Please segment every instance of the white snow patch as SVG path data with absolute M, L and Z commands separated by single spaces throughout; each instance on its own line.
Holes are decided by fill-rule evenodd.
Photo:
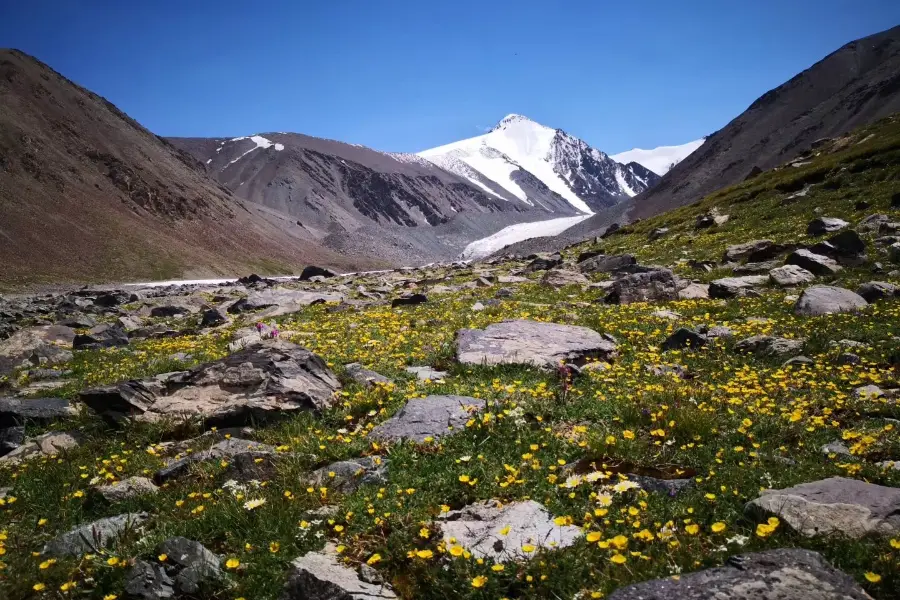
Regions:
M 701 139 L 675 146 L 663 146 L 648 150 L 636 148 L 632 150 L 609 156 L 615 161 L 624 164 L 631 162 L 636 162 L 641 165 L 661 176 L 667 172 L 674 166 L 683 160 L 698 148 L 705 142 L 705 137 Z
M 226 167 L 238 161 L 251 152 L 260 148 L 265 149 L 275 146 L 274 147 L 276 151 L 280 151 L 284 149 L 283 144 L 273 142 L 264 137 L 258 135 L 233 138 L 230 141 L 234 142 L 249 139 L 254 142 L 256 146 L 248 150 L 227 164 Z
M 573 217 L 567 217 L 527 223 L 522 223 L 509 226 L 488 237 L 477 240 L 469 244 L 460 255 L 460 260 L 470 260 L 484 257 L 510 244 L 529 239 L 556 235 L 590 217 L 592 215 L 580 215 Z
M 617 167 L 615 174 L 616 181 L 619 186 L 622 190 L 626 194 L 630 197 L 634 197 L 636 193 L 629 185 L 622 172 L 621 168 Z

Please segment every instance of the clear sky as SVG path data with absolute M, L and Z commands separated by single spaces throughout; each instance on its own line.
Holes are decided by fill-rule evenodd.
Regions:
M 215 0 L 0 0 L 0 44 L 33 54 L 70 79 L 102 95 L 156 133 L 168 136 L 235 136 L 270 131 L 294 131 L 396 151 L 417 151 L 477 134 L 509 113 L 521 113 L 552 127 L 560 127 L 608 153 L 691 141 L 721 127 L 758 97 L 847 42 L 900 24 L 900 0 L 667 0 L 663 1 L 591 0 L 345 0 L 245 1 Z

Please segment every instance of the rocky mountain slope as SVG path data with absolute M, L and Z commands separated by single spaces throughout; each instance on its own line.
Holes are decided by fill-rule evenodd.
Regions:
M 816 140 L 842 135 L 856 127 L 870 123 L 900 110 L 900 26 L 849 43 L 775 89 L 769 91 L 752 103 L 749 108 L 723 128 L 710 136 L 703 145 L 665 175 L 658 185 L 635 200 L 634 218 L 642 218 L 694 202 L 713 191 L 739 182 L 761 169 L 766 170 L 785 163 L 811 148 Z
M 492 181 L 522 201 L 535 205 L 543 205 L 542 189 L 535 189 L 535 183 L 539 182 L 566 200 L 578 211 L 588 213 L 608 207 L 649 189 L 658 181 L 658 176 L 638 163 L 620 164 L 604 153 L 591 147 L 583 141 L 559 129 L 553 129 L 520 115 L 511 114 L 504 118 L 487 134 L 423 151 L 419 155 L 480 185 L 485 181 Z
M 488 235 L 508 224 L 576 214 L 575 209 L 537 180 L 532 183 L 541 196 L 540 204 L 524 202 L 492 182 L 458 175 L 415 155 L 385 153 L 357 145 L 291 133 L 268 133 L 229 139 L 169 138 L 170 142 L 187 151 L 205 165 L 209 174 L 239 197 L 290 216 L 313 237 L 329 247 L 351 254 L 380 256 L 402 264 L 416 264 L 454 257 L 472 240 Z
M 35 59 L 12 49 L 0 51 L 0 278 L 0 286 L 16 287 L 71 282 L 126 281 L 239 273 L 250 270 L 287 273 L 300 269 L 309 260 L 344 268 L 378 266 L 378 261 L 341 256 L 320 246 L 308 232 L 284 216 L 235 198 L 228 190 L 209 179 L 195 159 L 152 134 L 106 100 L 78 86 Z
M 251 598 L 262 600 L 348 597 L 413 600 L 547 598 L 795 600 L 894 600 L 900 587 L 900 380 L 900 114 L 827 143 L 797 166 L 779 167 L 705 199 L 556 254 L 334 276 L 323 270 L 304 282 L 249 278 L 221 285 L 85 289 L 0 301 L 0 565 L 0 598 Z
M 705 142 L 704 138 L 683 144 L 672 146 L 662 146 L 648 150 L 637 148 L 609 156 L 615 161 L 626 164 L 631 162 L 635 162 L 649 169 L 659 176 L 664 175 L 675 166 L 700 147 Z

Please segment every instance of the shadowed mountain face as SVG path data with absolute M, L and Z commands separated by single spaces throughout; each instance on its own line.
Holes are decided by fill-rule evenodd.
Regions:
M 310 233 L 285 216 L 236 198 L 225 188 L 207 177 L 202 166 L 191 156 L 151 133 L 103 98 L 72 83 L 36 59 L 15 50 L 1 50 L 0 55 L 0 286 L 13 286 L 243 274 L 248 271 L 291 272 L 312 261 L 343 268 L 375 267 L 377 260 L 348 258 L 323 248 Z
M 856 127 L 870 123 L 900 110 L 900 26 L 884 32 L 849 43 L 782 85 L 761 96 L 743 113 L 708 138 L 706 142 L 665 175 L 655 187 L 635 198 L 631 218 L 643 218 L 694 202 L 713 191 L 742 181 L 756 169 L 767 170 L 794 158 L 809 148 L 815 140 L 844 134 Z

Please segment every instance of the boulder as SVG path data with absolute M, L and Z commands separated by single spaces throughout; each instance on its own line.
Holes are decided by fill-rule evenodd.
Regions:
M 709 290 L 709 298 L 725 299 L 744 296 L 757 287 L 764 285 L 770 280 L 767 275 L 748 275 L 739 277 L 729 277 L 715 280 L 710 283 Z
M 818 553 L 802 549 L 783 548 L 735 556 L 728 559 L 724 566 L 683 574 L 679 578 L 670 577 L 647 581 L 623 587 L 613 592 L 608 598 L 615 600 L 871 600 L 870 596 L 860 587 L 852 577 L 833 567 Z
M 763 262 L 749 262 L 745 264 L 736 266 L 731 271 L 736 275 L 757 275 L 767 273 L 781 264 L 777 261 L 765 261 Z
M 345 371 L 350 378 L 356 382 L 369 388 L 374 387 L 376 383 L 390 384 L 392 380 L 374 371 L 365 368 L 359 363 L 349 363 L 344 366 Z
M 807 235 L 817 236 L 835 232 L 849 226 L 848 222 L 838 218 L 824 217 L 817 217 L 809 222 L 807 228 Z
M 89 553 L 97 553 L 113 544 L 119 537 L 141 525 L 147 518 L 147 513 L 127 513 L 120 515 L 101 519 L 74 529 L 51 540 L 43 548 L 42 554 L 52 556 L 78 556 Z
M 157 555 L 166 554 L 165 564 L 168 574 L 173 577 L 176 592 L 182 595 L 192 595 L 197 594 L 205 583 L 220 580 L 224 575 L 219 565 L 220 561 L 218 556 L 198 542 L 182 537 L 173 537 L 162 542 L 156 549 Z
M 118 502 L 145 495 L 154 494 L 158 492 L 157 486 L 149 479 L 144 477 L 134 476 L 118 482 L 108 485 L 99 486 L 95 488 L 96 493 L 108 502 L 113 503 Z
M 156 318 L 169 318 L 181 316 L 191 312 L 186 306 L 176 305 L 158 305 L 160 306 L 155 306 L 150 309 L 150 316 Z
M 729 221 L 729 215 L 721 215 L 717 208 L 712 208 L 709 212 L 699 216 L 696 220 L 695 225 L 696 229 L 703 229 L 715 226 L 723 225 Z
M 226 323 L 228 319 L 219 309 L 206 309 L 202 314 L 200 323 L 202 327 L 215 327 Z
M 427 295 L 420 293 L 415 293 L 406 295 L 393 299 L 391 305 L 393 307 L 414 305 L 427 302 Z
M 804 249 L 798 249 L 791 253 L 786 260 L 786 264 L 796 265 L 818 276 L 832 275 L 840 271 L 841 268 L 836 261 L 826 256 L 814 253 L 812 251 Z
M 858 229 L 868 232 L 878 232 L 880 229 L 882 224 L 889 223 L 891 219 L 888 215 L 882 214 L 872 214 L 861 220 L 858 225 Z
M 369 484 L 384 485 L 387 481 L 386 475 L 389 461 L 378 456 L 371 456 L 336 462 L 316 470 L 310 474 L 310 480 L 316 488 L 327 487 L 331 490 L 340 492 L 345 494 L 352 493 L 362 485 Z
M 438 439 L 455 433 L 457 429 L 462 428 L 469 419 L 472 412 L 483 409 L 486 404 L 483 400 L 466 396 L 435 395 L 410 400 L 393 416 L 376 427 L 368 434 L 370 438 L 388 441 L 399 441 L 410 440 L 421 443 L 428 437 Z
M 579 263 L 578 267 L 582 273 L 605 273 L 626 270 L 630 267 L 637 264 L 636 258 L 632 255 L 628 254 L 622 255 L 600 255 L 590 258 Z
M 555 368 L 563 361 L 582 364 L 589 358 L 608 360 L 616 355 L 616 344 L 594 330 L 585 327 L 521 320 L 511 320 L 490 325 L 483 329 L 462 329 L 457 334 L 457 360 L 463 364 L 487 365 L 502 364 L 522 364 Z
M 7 427 L 0 427 L 0 458 L 14 451 L 24 444 L 26 440 L 25 430 L 25 426 L 11 426 Z
M 669 233 L 669 228 L 655 228 L 648 234 L 648 238 L 650 241 L 654 241 L 664 236 Z
M 393 600 L 397 598 L 390 586 L 386 584 L 374 584 L 363 581 L 355 571 L 340 563 L 334 554 L 319 552 L 309 552 L 293 561 L 284 590 L 280 600 Z
M 539 503 L 529 500 L 500 505 L 497 501 L 480 502 L 438 516 L 444 542 L 448 548 L 457 545 L 471 552 L 474 557 L 491 559 L 497 562 L 519 561 L 530 557 L 534 554 L 524 551 L 523 546 L 546 549 L 558 549 L 573 545 L 584 534 L 580 528 L 570 525 L 556 525 L 551 514 Z
M 249 421 L 282 416 L 301 410 L 321 410 L 333 405 L 335 392 L 340 389 L 340 383 L 322 359 L 308 350 L 290 342 L 275 339 L 258 342 L 220 360 L 198 366 L 188 371 L 167 373 L 141 380 L 134 380 L 87 390 L 81 393 L 82 402 L 109 420 L 114 422 L 128 416 L 144 421 L 154 421 L 169 417 L 199 417 L 208 425 L 224 426 L 245 424 Z
M 815 278 L 814 274 L 801 267 L 792 264 L 788 264 L 773 269 L 769 272 L 769 276 L 774 283 L 781 287 L 790 287 L 812 282 Z
M 72 359 L 71 353 L 63 350 L 63 346 L 71 346 L 76 334 L 73 328 L 59 325 L 28 327 L 14 332 L 8 338 L 0 340 L 0 377 L 7 375 L 25 363 L 32 365 L 41 364 L 60 364 Z M 40 361 L 40 357 L 44 357 L 45 361 Z M 37 357 L 32 361 L 33 356 Z
M 678 299 L 709 299 L 709 284 L 691 283 L 687 286 L 677 292 Z
M 734 349 L 739 352 L 744 352 L 766 357 L 775 356 L 781 356 L 799 353 L 804 344 L 804 340 L 789 339 L 765 335 L 757 335 L 740 341 L 735 344 Z
M 127 598 L 135 600 L 165 600 L 175 597 L 174 582 L 168 575 L 162 565 L 152 563 L 138 558 L 125 576 L 124 590 Z
M 767 256 L 760 260 L 768 260 L 777 256 L 777 245 L 771 240 L 765 239 L 763 240 L 756 240 L 746 243 L 729 246 L 726 250 L 723 257 L 723 262 L 734 262 L 746 259 L 752 255 L 759 257 Z M 770 257 L 765 255 L 771 253 Z
M 311 279 L 313 277 L 331 278 L 337 275 L 337 273 L 329 269 L 311 265 L 305 267 L 299 276 L 299 280 L 304 281 Z
M 251 292 L 246 298 L 239 300 L 226 309 L 229 314 L 237 314 L 250 311 L 266 310 L 259 317 L 266 318 L 273 317 L 296 312 L 309 305 L 327 302 L 339 302 L 344 299 L 344 295 L 339 293 L 323 292 L 315 292 L 291 289 L 280 287 Z
M 856 293 L 869 303 L 875 302 L 879 300 L 895 298 L 900 297 L 900 288 L 890 283 L 878 281 L 871 281 L 861 285 L 858 289 Z
M 77 416 L 78 412 L 69 401 L 63 398 L 33 398 L 29 399 L 0 397 L 0 428 L 23 425 L 31 423 L 47 424 Z
M 745 513 L 754 518 L 761 519 L 774 515 L 787 525 L 802 535 L 809 537 L 819 535 L 836 534 L 855 539 L 869 534 L 896 535 L 900 532 L 900 488 L 887 487 L 842 477 L 833 477 L 827 479 L 798 485 L 790 488 L 765 490 L 760 497 L 748 503 L 745 508 Z
M 546 285 L 556 286 L 575 285 L 581 285 L 591 283 L 586 277 L 578 272 L 559 269 L 553 269 L 547 271 L 542 278 L 541 282 Z
M 685 348 L 697 349 L 706 345 L 708 341 L 707 337 L 692 330 L 683 327 L 678 329 L 665 340 L 661 347 L 663 351 L 680 349 Z
M 615 280 L 609 294 L 605 299 L 606 303 L 625 304 L 636 302 L 673 300 L 678 298 L 678 287 L 676 279 L 672 271 L 668 269 L 655 269 L 650 271 L 630 274 Z
M 869 305 L 864 298 L 849 290 L 837 287 L 820 285 L 816 285 L 805 289 L 795 303 L 794 311 L 797 315 L 806 316 L 815 316 L 836 313 L 857 311 Z
M 405 368 L 405 371 L 409 373 L 414 374 L 419 381 L 438 381 L 442 380 L 447 376 L 447 372 L 438 370 L 428 366 L 410 366 Z
M 64 432 L 52 431 L 32 438 L 27 438 L 17 447 L 0 458 L 0 463 L 15 464 L 28 459 L 39 457 L 54 457 L 64 453 L 65 451 L 79 446 L 83 436 L 78 431 Z M 24 429 L 20 430 L 12 428 L 14 432 L 20 431 L 24 436 Z
M 124 327 L 120 324 L 102 324 L 90 329 L 87 334 L 79 334 L 74 337 L 72 344 L 73 349 L 78 350 L 93 350 L 103 348 L 118 347 L 127 346 L 129 342 L 129 337 Z
M 529 273 L 543 270 L 547 270 L 555 268 L 562 264 L 562 258 L 557 254 L 546 257 L 541 257 L 539 256 L 533 259 L 524 269 L 524 273 Z
M 154 480 L 156 484 L 160 485 L 168 481 L 182 476 L 188 473 L 193 466 L 208 462 L 214 462 L 235 460 L 239 457 L 246 456 L 252 461 L 258 458 L 266 459 L 275 453 L 275 448 L 269 445 L 238 438 L 229 438 L 218 442 L 206 450 L 190 453 L 185 456 L 171 460 L 162 468 L 154 474 Z
M 811 253 L 827 256 L 835 260 L 840 264 L 846 266 L 858 266 L 864 263 L 867 257 L 866 252 L 866 243 L 855 230 L 849 229 L 840 232 L 824 241 L 818 243 L 809 248 Z

